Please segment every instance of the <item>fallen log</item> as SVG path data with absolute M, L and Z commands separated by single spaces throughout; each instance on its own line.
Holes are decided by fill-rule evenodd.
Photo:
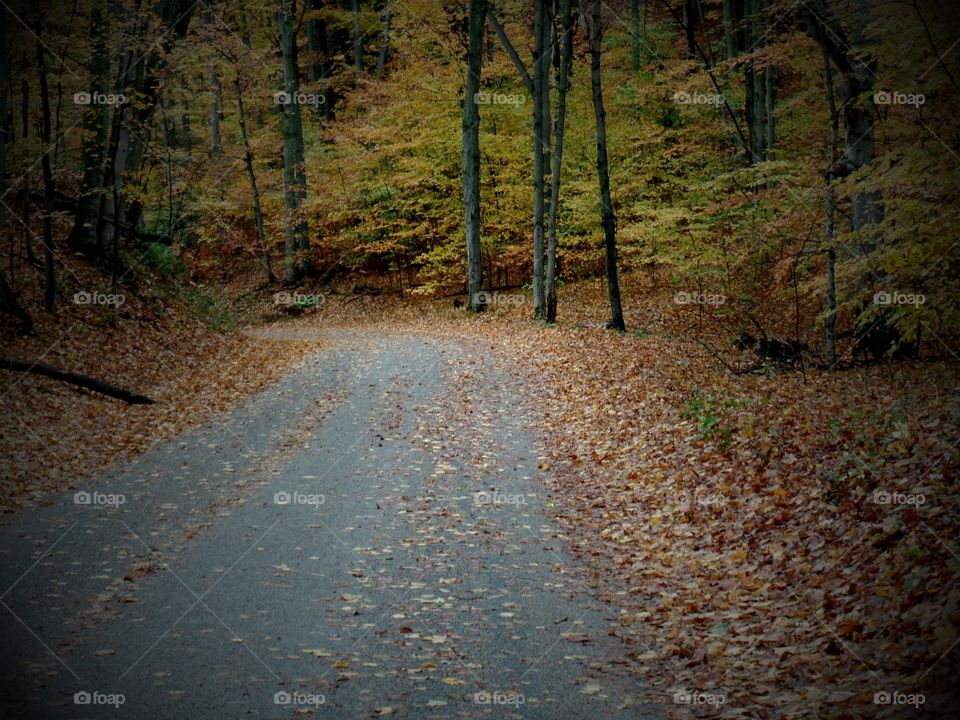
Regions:
M 0 358 L 0 369 L 28 372 L 52 378 L 75 385 L 122 400 L 129 404 L 154 404 L 155 400 L 94 378 L 70 371 L 63 371 L 40 362 L 34 363 L 10 359 Z

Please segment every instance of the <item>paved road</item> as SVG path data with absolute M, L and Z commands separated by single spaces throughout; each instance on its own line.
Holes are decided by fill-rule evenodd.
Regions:
M 311 357 L 283 381 L 207 427 L 155 447 L 130 467 L 77 485 L 76 492 L 50 498 L 49 504 L 0 518 L 0 550 L 2 715 L 6 717 L 83 718 L 408 717 L 648 718 L 663 715 L 639 682 L 624 672 L 613 610 L 593 601 L 559 531 L 543 510 L 547 499 L 537 475 L 537 452 L 512 386 L 487 357 L 456 343 L 358 333 L 338 335 L 332 347 Z M 461 403 L 465 381 L 483 390 L 468 409 Z

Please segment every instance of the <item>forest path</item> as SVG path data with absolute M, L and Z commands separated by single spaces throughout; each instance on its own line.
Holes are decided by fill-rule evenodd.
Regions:
M 93 496 L 90 504 L 76 504 L 73 493 L 50 498 L 51 504 L 0 518 L 4 652 L 1 662 L 4 717 L 217 718 L 244 717 L 285 718 L 301 712 L 329 718 L 396 717 L 458 718 L 497 715 L 538 718 L 661 716 L 641 681 L 626 672 L 615 610 L 594 600 L 560 530 L 546 513 L 536 447 L 511 380 L 498 373 L 486 347 L 406 335 L 322 331 L 333 341 L 277 385 L 206 427 L 155 447 L 130 466 L 78 486 Z M 92 704 L 75 704 L 77 692 L 91 693 Z M 482 387 L 482 395 L 463 402 L 470 387 Z M 124 504 L 104 505 L 120 493 Z

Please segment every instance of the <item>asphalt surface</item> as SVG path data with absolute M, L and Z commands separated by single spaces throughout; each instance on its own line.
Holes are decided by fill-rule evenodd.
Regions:
M 594 599 L 566 538 L 549 517 L 530 422 L 516 403 L 518 390 L 481 351 L 452 342 L 358 333 L 331 337 L 332 347 L 310 357 L 280 383 L 207 426 L 156 446 L 132 465 L 101 477 L 76 481 L 76 489 L 0 519 L 0 670 L 3 717 L 68 718 L 424 717 L 651 718 L 665 714 L 641 682 L 626 671 L 615 611 Z M 482 389 L 465 410 L 458 387 L 466 381 Z

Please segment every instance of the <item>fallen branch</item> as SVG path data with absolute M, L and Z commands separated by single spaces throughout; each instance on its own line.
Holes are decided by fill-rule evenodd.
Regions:
M 56 379 L 122 400 L 129 404 L 154 404 L 155 401 L 147 397 L 93 378 L 78 373 L 60 370 L 39 362 L 33 363 L 16 360 L 0 358 L 0 369 L 28 372 Z

